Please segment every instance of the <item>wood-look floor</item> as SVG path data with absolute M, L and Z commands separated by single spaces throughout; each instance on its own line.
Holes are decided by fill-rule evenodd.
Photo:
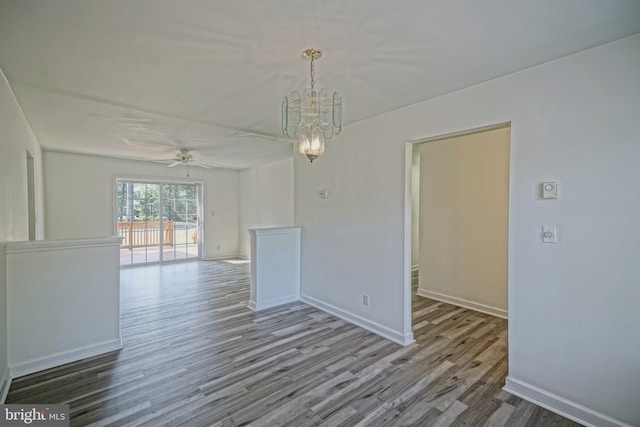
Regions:
M 420 297 L 414 297 L 414 327 L 417 343 L 405 348 L 300 302 L 257 313 L 247 310 L 249 288 L 248 265 L 235 265 L 223 262 L 198 262 L 127 269 L 121 272 L 123 350 L 14 379 L 6 403 L 70 403 L 71 426 L 239 426 L 317 426 L 575 426 L 579 425 L 500 390 L 507 370 L 507 329 L 505 320 Z

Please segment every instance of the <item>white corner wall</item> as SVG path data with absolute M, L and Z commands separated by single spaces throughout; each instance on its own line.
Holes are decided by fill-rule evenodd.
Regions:
M 249 230 L 258 228 L 289 227 L 293 225 L 293 158 L 261 165 L 240 172 L 239 256 L 246 258 L 250 257 L 251 247 Z
M 300 300 L 300 227 L 281 227 L 275 228 L 251 229 L 251 264 L 249 308 L 255 312 Z
M 403 308 L 404 182 L 404 139 L 394 133 L 404 127 L 388 124 L 382 115 L 372 119 L 355 123 L 345 127 L 339 136 L 327 142 L 324 156 L 311 163 L 302 155 L 294 155 L 294 183 L 295 225 L 302 227 L 301 262 L 301 293 L 302 299 L 400 343 L 412 342 L 412 331 L 404 329 Z M 320 199 L 318 190 L 328 190 L 328 198 Z M 369 296 L 369 306 L 363 306 L 362 301 L 365 294 Z
M 420 266 L 418 295 L 436 299 L 506 318 L 507 312 L 509 157 L 510 128 L 504 127 L 419 144 L 420 157 L 419 210 L 419 231 Z
M 190 178 L 186 177 L 186 168 L 181 167 L 169 168 L 157 163 L 44 151 L 44 174 L 45 178 L 47 239 L 52 240 L 82 238 L 115 235 L 114 178 L 119 177 L 138 179 L 163 179 L 203 183 L 204 201 L 203 213 L 204 241 L 204 259 L 216 259 L 238 255 L 238 212 L 239 172 L 233 170 L 215 169 L 191 168 Z
M 327 143 L 326 155 L 310 165 L 302 156 L 295 156 L 295 224 L 302 227 L 302 293 L 405 336 L 404 288 L 405 142 L 511 121 L 512 125 L 511 143 L 509 257 L 509 377 L 529 387 L 524 390 L 541 390 L 547 406 L 581 419 L 588 417 L 598 425 L 640 425 L 640 327 L 640 285 L 640 223 L 640 170 L 638 166 L 640 125 L 640 34 L 517 73 L 347 126 L 339 137 Z M 538 199 L 539 184 L 544 181 L 558 181 L 561 197 L 554 201 Z M 559 241 L 556 245 L 541 244 L 540 225 L 557 224 Z M 330 198 L 322 200 L 315 195 L 318 189 L 329 189 Z M 363 293 L 370 295 L 370 307 L 360 304 Z M 541 394 L 521 393 L 532 400 Z
M 53 241 L 49 240 L 10 242 L 6 247 L 8 299 L 11 303 L 8 308 L 8 356 L 11 375 L 17 377 L 121 348 L 119 309 L 120 304 L 119 255 L 120 238 L 115 237 L 108 238 Z
M 15 98 L 12 90 L 1 69 L 0 71 L 0 403 L 4 401 L 4 396 L 8 390 L 9 381 L 7 339 L 7 286 L 6 277 L 5 246 L 7 242 L 28 239 L 27 177 L 26 154 L 27 149 L 34 158 L 35 167 L 36 213 L 36 237 L 42 240 L 44 232 L 43 222 L 44 216 L 43 206 L 42 163 L 40 146 L 18 103 Z

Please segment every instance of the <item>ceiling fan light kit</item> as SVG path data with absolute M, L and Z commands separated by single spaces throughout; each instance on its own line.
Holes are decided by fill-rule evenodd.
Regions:
M 172 163 L 169 164 L 168 167 L 174 167 L 181 164 L 187 164 L 192 163 L 194 162 L 192 153 L 190 154 L 188 149 L 182 149 L 179 151 L 181 152 L 176 155 L 176 160 Z M 203 166 L 206 167 L 208 166 Z
M 316 92 L 315 87 L 315 78 L 314 61 L 322 57 L 322 50 L 314 48 L 308 48 L 303 51 L 302 56 L 310 61 L 310 87 L 300 91 L 295 90 L 290 92 L 284 97 L 281 105 L 282 109 L 282 132 L 287 138 L 298 139 L 299 152 L 304 155 L 312 162 L 324 154 L 325 146 L 325 140 L 330 139 L 341 132 L 342 122 L 342 99 L 338 92 L 323 88 Z

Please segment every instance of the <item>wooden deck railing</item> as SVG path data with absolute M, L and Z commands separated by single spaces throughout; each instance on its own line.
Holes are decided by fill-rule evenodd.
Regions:
M 160 246 L 160 236 L 162 231 L 159 221 L 140 221 L 138 222 L 118 222 L 117 226 L 118 230 L 118 236 L 123 237 L 120 247 L 129 249 L 148 246 Z M 174 242 L 174 221 L 163 221 L 164 233 L 163 246 L 173 246 Z

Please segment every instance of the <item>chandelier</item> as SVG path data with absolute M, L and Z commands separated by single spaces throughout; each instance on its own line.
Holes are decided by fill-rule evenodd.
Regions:
M 299 152 L 307 157 L 311 162 L 324 154 L 324 145 L 325 139 L 330 139 L 341 132 L 342 120 L 342 99 L 338 92 L 322 88 L 318 92 L 315 88 L 315 78 L 314 61 L 322 57 L 322 50 L 310 48 L 303 51 L 303 57 L 310 60 L 310 75 L 311 79 L 310 88 L 306 88 L 301 92 L 294 90 L 284 97 L 282 103 L 282 131 L 285 136 L 294 139 L 298 139 Z

